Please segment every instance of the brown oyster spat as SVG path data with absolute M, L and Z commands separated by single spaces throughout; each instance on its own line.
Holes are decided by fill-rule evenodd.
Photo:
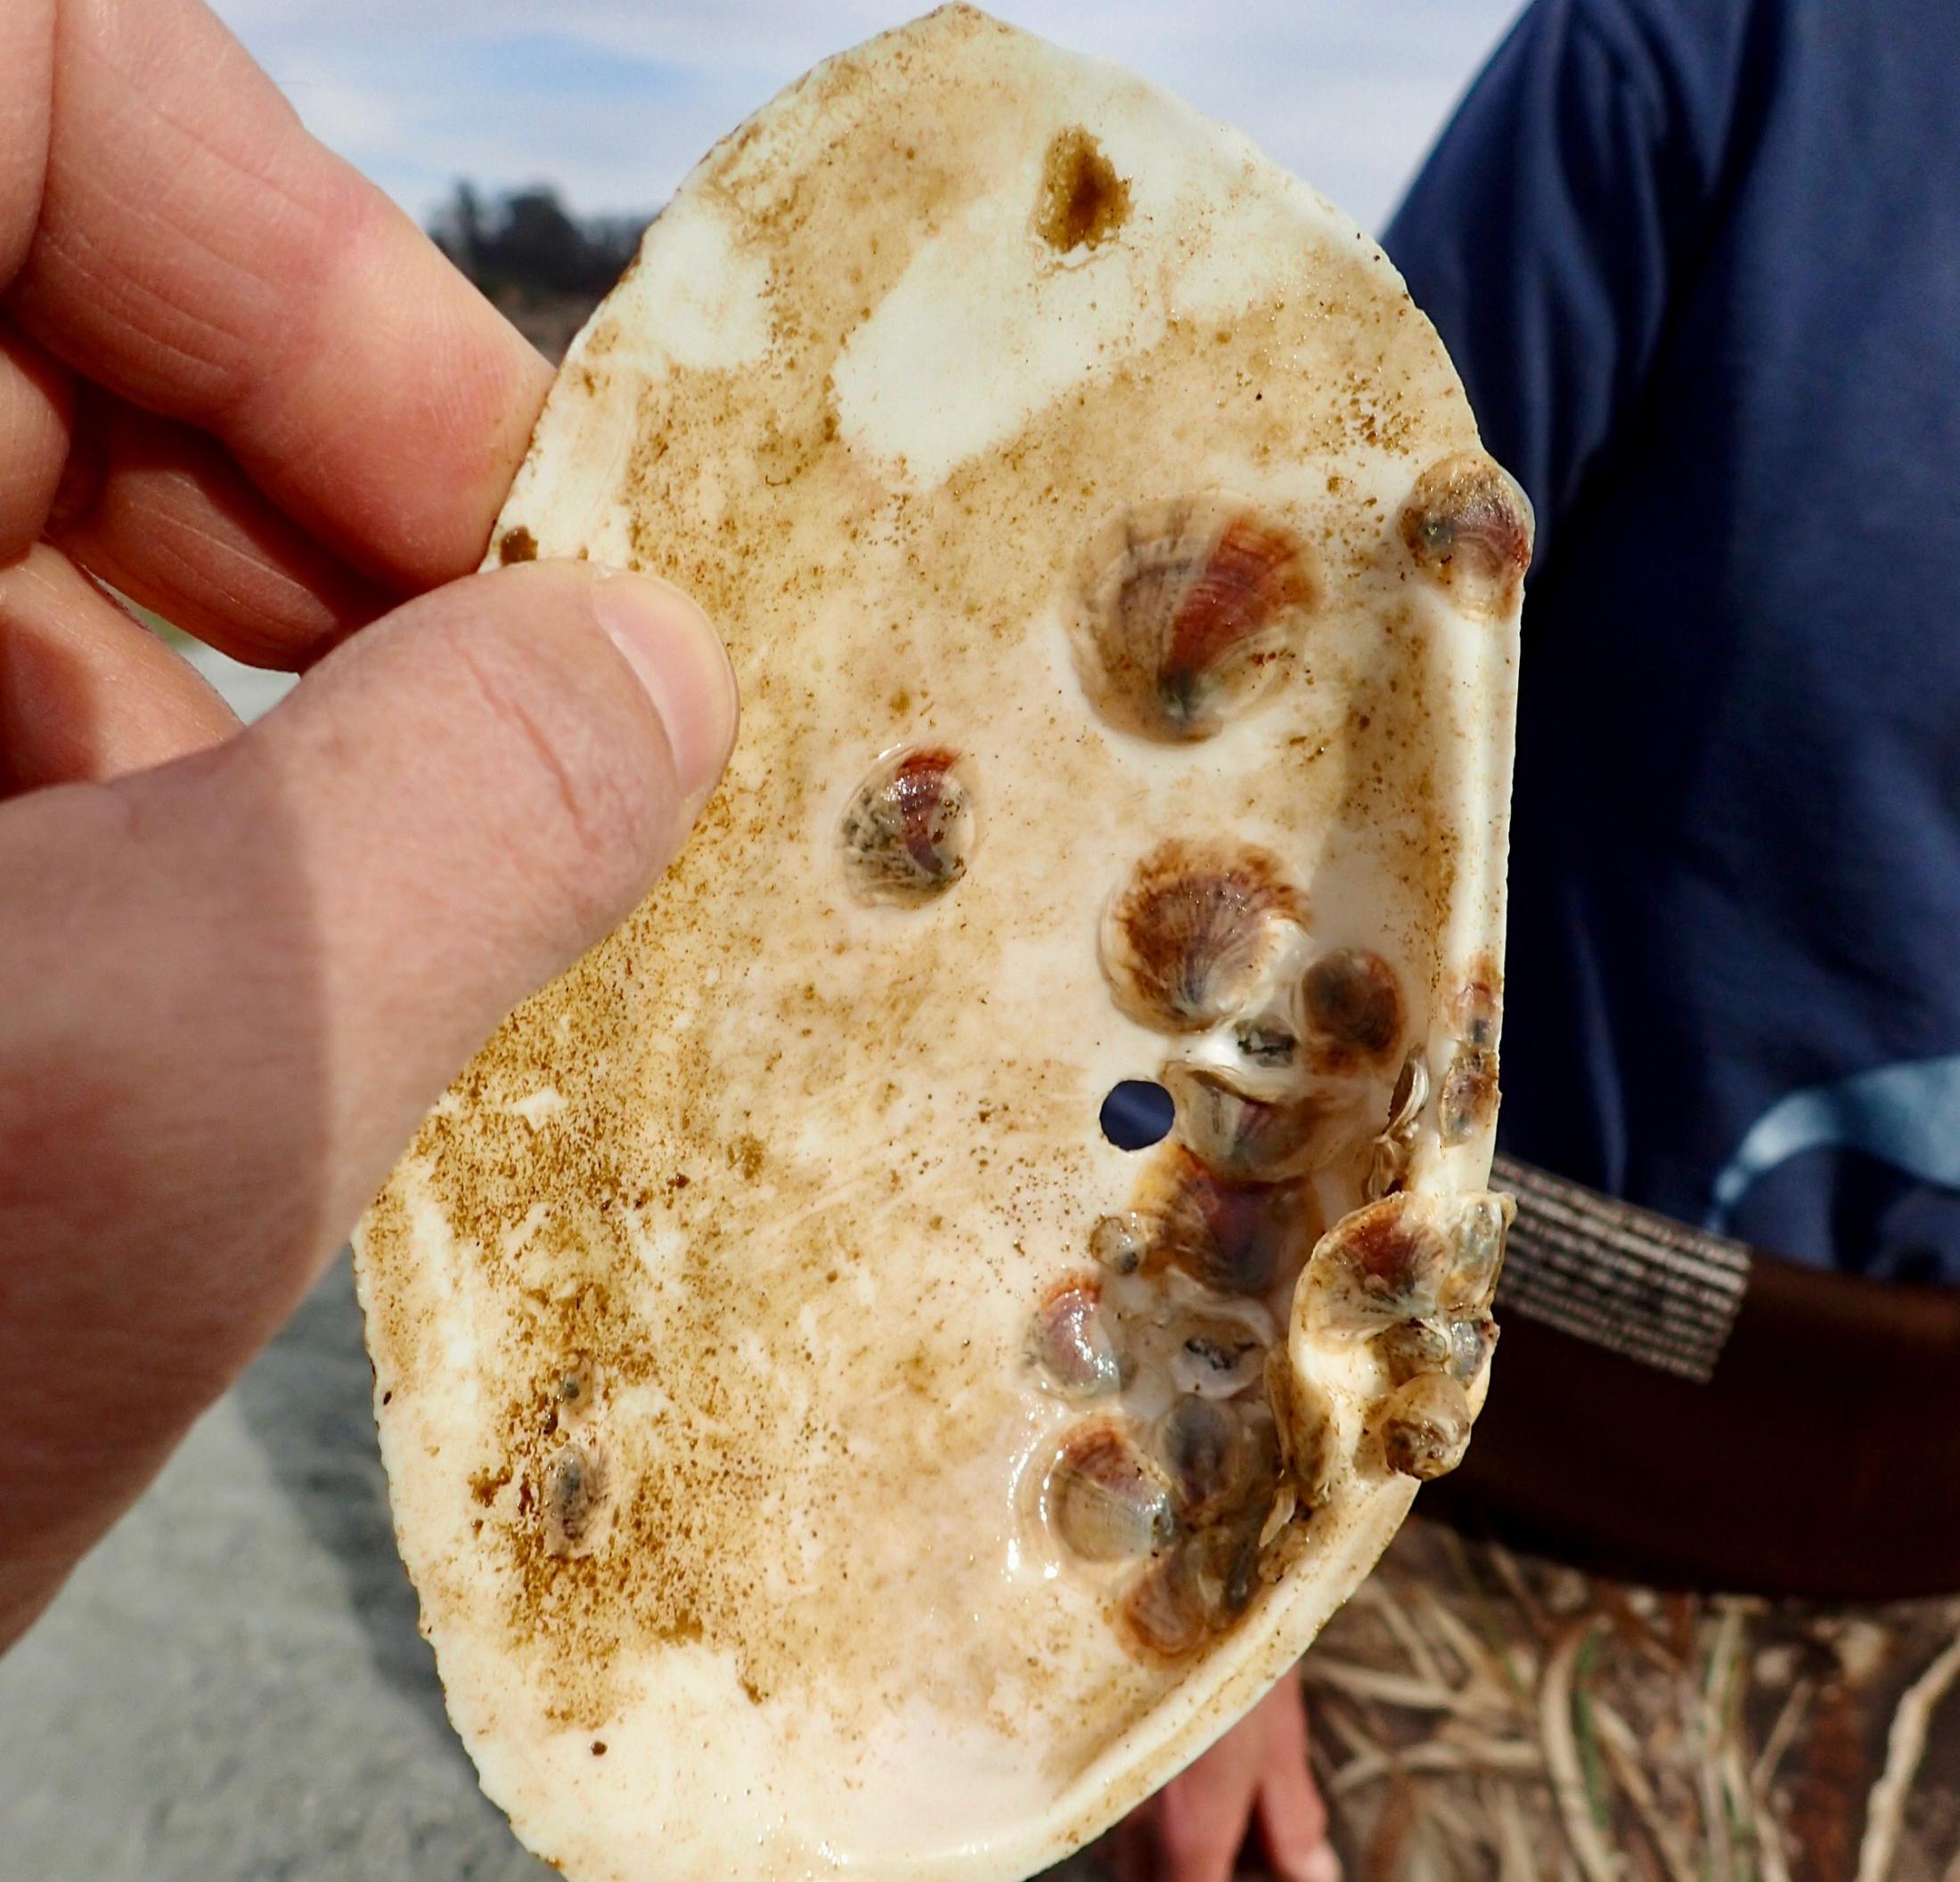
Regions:
M 1126 509 L 1092 542 L 1085 554 L 1072 632 L 1078 674 L 1090 704 L 1108 723 L 1148 738 L 1172 742 L 1205 739 L 1251 708 L 1296 662 L 1322 587 L 1315 557 L 1290 525 L 1245 501 L 1211 494 Z
M 838 831 L 843 866 L 853 893 L 864 901 L 914 906 L 943 895 L 965 876 L 973 845 L 973 806 L 954 753 L 947 749 L 907 747 L 881 758 L 852 793 Z
M 1531 557 L 1534 521 L 1531 503 L 1515 480 L 1484 452 L 1465 452 L 1429 467 L 1400 517 L 1402 540 L 1419 571 L 1449 591 L 1465 607 L 1479 614 L 1498 614 L 1514 606 Z

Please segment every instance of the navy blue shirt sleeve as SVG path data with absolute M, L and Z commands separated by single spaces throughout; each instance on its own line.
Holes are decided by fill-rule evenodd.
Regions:
M 1542 0 L 1525 12 L 1463 102 L 1383 240 L 1418 304 L 1437 325 L 1464 378 L 1488 447 L 1523 483 L 1539 514 L 1540 563 L 1588 471 L 1626 420 L 1662 341 L 1678 275 L 1692 267 L 1720 193 L 1743 86 L 1746 9 L 1721 3 L 1646 8 L 1637 17 L 1608 0 Z
M 1528 1160 L 1798 1259 L 1884 1276 L 1960 1282 L 1960 568 L 1952 547 L 1960 468 L 1960 7 L 1952 0 L 1537 0 L 1471 91 L 1384 240 L 1459 367 L 1490 450 L 1520 475 L 1539 514 L 1539 553 L 1528 583 L 1512 833 L 1510 952 L 1501 1140 Z

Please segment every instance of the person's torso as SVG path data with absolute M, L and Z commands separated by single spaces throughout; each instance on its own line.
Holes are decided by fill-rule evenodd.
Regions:
M 1652 364 L 1557 526 L 1528 601 L 1515 797 L 1503 1141 L 1519 1155 L 1794 1258 L 1891 1276 L 1960 1281 L 1960 20 L 1949 0 L 1793 0 L 1753 7 L 1722 184 L 1699 248 L 1679 256 Z

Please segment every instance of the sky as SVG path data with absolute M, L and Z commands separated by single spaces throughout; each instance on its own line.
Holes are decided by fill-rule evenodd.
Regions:
M 626 214 L 656 208 L 708 146 L 817 60 L 909 16 L 909 0 L 215 0 L 219 12 L 291 97 L 312 131 L 371 175 L 422 222 L 461 175 L 490 189 L 549 182 L 578 214 Z M 1238 128 L 1370 228 L 1379 228 L 1450 106 L 1518 8 L 1514 0 L 1000 0 L 989 9 L 1074 49 L 1114 56 Z

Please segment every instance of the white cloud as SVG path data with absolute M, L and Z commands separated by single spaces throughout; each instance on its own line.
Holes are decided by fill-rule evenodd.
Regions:
M 478 0 L 466 9 L 435 0 L 217 0 L 219 10 L 290 93 L 312 128 L 422 216 L 457 175 L 493 186 L 549 179 L 585 212 L 641 210 L 658 203 L 709 143 L 810 63 L 902 17 L 903 1 L 843 0 L 820 6 L 780 0 L 676 0 L 660 6 L 620 0 Z M 1368 224 L 1379 224 L 1464 83 L 1516 9 L 1516 0 L 1249 0 L 1234 7 L 1186 0 L 998 0 L 995 11 L 1074 48 L 1115 56 L 1232 124 Z

